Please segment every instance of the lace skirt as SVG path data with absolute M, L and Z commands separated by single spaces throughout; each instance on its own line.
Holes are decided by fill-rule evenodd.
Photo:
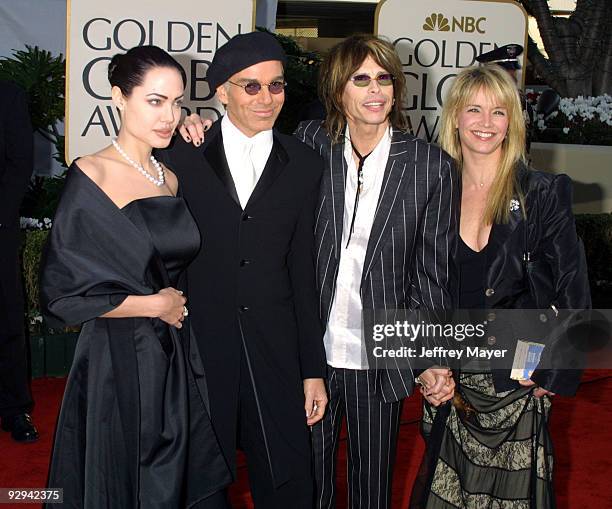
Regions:
M 422 430 L 428 447 L 413 492 L 410 508 L 445 509 L 454 508 L 547 509 L 555 506 L 552 479 L 553 454 L 548 425 L 551 403 L 547 395 L 537 400 L 529 387 L 502 393 L 495 393 L 491 373 L 461 374 L 459 387 L 460 393 L 466 403 L 467 410 L 448 405 L 439 410 L 425 403 Z

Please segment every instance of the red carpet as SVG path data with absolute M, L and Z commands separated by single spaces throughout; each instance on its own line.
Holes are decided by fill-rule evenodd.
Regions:
M 555 473 L 558 504 L 559 509 L 603 509 L 612 507 L 612 482 L 609 478 L 612 468 L 612 447 L 610 443 L 610 431 L 612 427 L 612 371 L 590 372 L 586 375 L 576 398 L 555 398 L 552 417 L 552 429 L 556 455 Z M 44 486 L 45 482 L 54 426 L 65 383 L 64 379 L 38 379 L 32 383 L 36 407 L 33 415 L 42 437 L 36 444 L 22 445 L 14 443 L 8 433 L 0 432 L 0 488 L 39 488 Z M 417 417 L 420 413 L 419 397 L 409 398 L 404 408 L 393 492 L 393 508 L 404 509 L 407 505 L 411 486 L 423 449 L 422 439 L 418 435 Z M 246 469 L 242 466 L 239 470 L 239 480 L 231 491 L 231 499 L 235 509 L 245 509 L 251 507 L 246 478 Z M 346 493 L 344 443 L 341 447 L 338 508 L 345 508 Z M 24 505 L 3 504 L 2 507 L 18 509 Z

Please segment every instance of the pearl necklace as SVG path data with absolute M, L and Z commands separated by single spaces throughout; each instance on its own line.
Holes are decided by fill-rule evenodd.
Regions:
M 115 139 L 112 139 L 112 143 L 114 147 L 124 159 L 140 173 L 152 183 L 160 188 L 165 182 L 165 172 L 161 164 L 157 161 L 153 155 L 150 155 L 150 160 L 154 168 L 156 169 L 158 177 L 156 178 L 151 175 L 141 164 L 137 163 L 131 159 L 121 147 Z

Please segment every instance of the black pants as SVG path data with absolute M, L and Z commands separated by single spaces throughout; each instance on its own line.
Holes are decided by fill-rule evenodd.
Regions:
M 29 389 L 28 352 L 24 330 L 24 305 L 19 260 L 19 253 L 20 233 L 17 227 L 13 228 L 0 227 L 0 417 L 8 417 L 31 410 L 32 400 Z
M 275 487 L 272 478 L 268 448 L 262 430 L 257 401 L 251 379 L 249 366 L 243 353 L 241 361 L 238 436 L 238 442 L 246 457 L 250 489 L 256 509 L 313 509 L 313 493 L 314 483 L 311 473 L 311 465 L 305 465 L 295 470 L 303 472 L 302 476 Z
M 329 403 L 322 421 L 313 426 L 312 435 L 316 485 L 315 494 L 315 501 L 317 509 L 332 509 L 336 507 L 336 463 L 339 439 L 343 416 L 347 418 L 347 468 L 349 508 L 367 509 L 371 508 L 384 509 L 390 507 L 393 469 L 396 453 L 402 402 L 385 403 L 374 392 L 375 373 L 369 370 L 357 370 L 328 367 L 327 383 Z
M 229 503 L 226 491 L 224 490 L 221 492 L 216 493 L 192 506 L 191 505 L 191 509 L 231 509 L 231 505 Z

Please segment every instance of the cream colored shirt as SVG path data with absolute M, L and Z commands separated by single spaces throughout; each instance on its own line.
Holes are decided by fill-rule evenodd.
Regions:
M 347 169 L 341 251 L 335 293 L 324 338 L 325 347 L 328 364 L 334 367 L 352 369 L 368 369 L 368 364 L 363 336 L 362 315 L 362 303 L 360 293 L 360 286 L 368 243 L 381 190 L 386 166 L 391 146 L 391 127 L 383 136 L 373 151 L 365 161 L 363 169 L 363 182 L 354 225 L 354 230 L 347 247 L 357 188 L 357 168 L 353 156 L 349 130 L 347 125 L 344 152 Z
M 250 138 L 243 133 L 234 125 L 226 113 L 221 122 L 221 128 L 223 140 L 224 150 L 230 171 L 242 208 L 244 209 L 264 169 L 271 152 L 273 144 L 273 130 L 262 131 Z

